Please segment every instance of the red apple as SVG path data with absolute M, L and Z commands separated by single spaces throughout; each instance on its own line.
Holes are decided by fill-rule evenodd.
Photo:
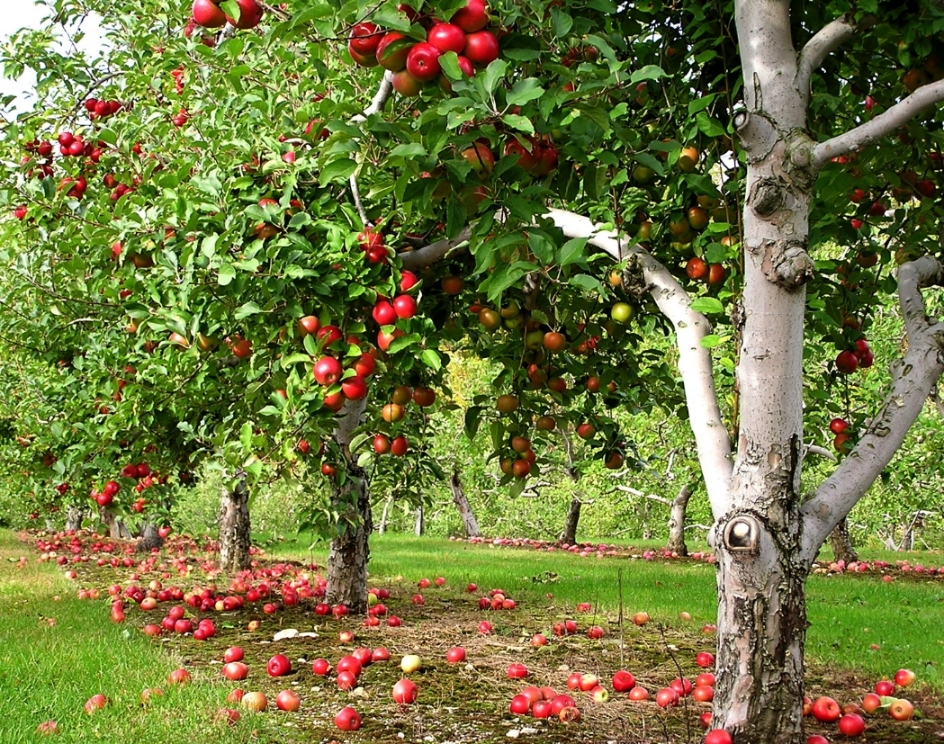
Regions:
M 633 675 L 627 671 L 619 670 L 613 675 L 612 684 L 614 691 L 619 692 L 630 692 L 635 686 L 635 679 Z
M 475 32 L 484 28 L 488 23 L 488 12 L 485 0 L 468 0 L 467 4 L 454 13 L 449 22 L 459 27 L 463 31 L 467 33 Z
M 273 677 L 278 677 L 286 675 L 292 671 L 292 666 L 290 661 L 285 655 L 277 654 L 272 657 L 268 660 L 266 669 L 268 674 Z
M 467 34 L 464 56 L 470 60 L 474 65 L 479 65 L 484 66 L 498 58 L 500 50 L 498 40 L 492 32 L 485 30 Z
M 912 685 L 916 679 L 916 675 L 913 671 L 906 669 L 899 669 L 896 673 L 894 680 L 896 685 L 903 688 L 906 688 Z
M 375 56 L 377 49 L 383 35 L 375 24 L 370 22 L 362 22 L 352 26 L 349 42 L 349 49 L 352 49 L 361 55 L 365 55 L 371 57 Z
M 238 29 L 252 29 L 260 23 L 263 15 L 263 10 L 256 0 L 235 0 L 239 9 L 239 16 L 238 21 L 226 15 L 226 20 Z
M 441 71 L 439 57 L 443 52 L 431 43 L 421 42 L 414 45 L 407 55 L 406 64 L 406 70 L 417 80 L 424 82 L 434 79 Z
M 233 681 L 247 679 L 249 668 L 245 663 L 238 661 L 233 661 L 224 665 L 222 669 L 222 675 L 227 679 Z
M 390 32 L 383 36 L 378 44 L 376 51 L 376 58 L 381 66 L 396 73 L 404 69 L 409 51 L 416 42 L 402 33 Z
M 839 705 L 833 698 L 826 696 L 821 696 L 813 703 L 812 710 L 812 714 L 818 720 L 824 722 L 833 722 L 839 720 L 841 713 L 841 709 Z
M 450 648 L 446 655 L 447 662 L 452 663 L 458 663 L 464 661 L 466 658 L 466 653 L 463 647 L 457 647 Z
M 704 744 L 732 744 L 732 737 L 728 732 L 722 729 L 715 729 L 707 733 L 704 739 Z
M 401 704 L 411 704 L 416 701 L 418 689 L 415 683 L 408 679 L 400 679 L 394 686 L 392 694 L 394 702 Z
M 316 362 L 313 372 L 315 378 L 318 383 L 324 386 L 329 386 L 338 382 L 343 374 L 343 368 L 340 362 L 332 356 L 324 356 Z
M 892 681 L 882 680 L 875 684 L 875 693 L 883 697 L 893 696 L 895 692 L 895 685 Z
M 343 731 L 355 731 L 359 729 L 361 725 L 361 719 L 357 711 L 351 707 L 345 707 L 335 715 L 335 724 L 337 728 Z
M 889 705 L 889 713 L 892 718 L 898 721 L 903 721 L 910 720 L 914 714 L 914 707 L 912 703 L 905 699 L 896 699 Z
M 312 663 L 312 669 L 313 673 L 319 676 L 324 676 L 330 671 L 331 667 L 329 662 L 323 658 L 317 658 Z
M 221 8 L 211 0 L 194 0 L 191 10 L 191 16 L 197 24 L 206 28 L 217 28 L 225 25 L 227 19 L 225 14 Z
M 865 730 L 865 723 L 862 717 L 854 713 L 850 713 L 842 716 L 839 720 L 838 726 L 840 731 L 844 736 L 853 737 L 861 735 Z
M 297 693 L 291 690 L 283 690 L 276 696 L 276 705 L 278 709 L 289 712 L 293 712 L 299 709 L 300 705 L 300 698 Z
M 454 52 L 458 55 L 461 55 L 466 44 L 466 35 L 465 31 L 456 25 L 449 23 L 437 23 L 427 32 L 427 42 L 437 48 L 443 53 L 450 51 Z

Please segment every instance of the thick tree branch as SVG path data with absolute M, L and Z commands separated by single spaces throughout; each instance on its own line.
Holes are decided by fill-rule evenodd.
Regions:
M 833 158 L 848 152 L 860 149 L 893 132 L 929 107 L 944 100 L 944 79 L 921 87 L 882 113 L 863 124 L 835 137 L 820 143 L 813 148 L 813 159 L 815 167 L 820 168 Z
M 851 15 L 845 15 L 834 20 L 818 31 L 806 44 L 800 52 L 795 83 L 797 89 L 804 97 L 809 95 L 810 83 L 813 73 L 821 67 L 827 56 L 837 49 L 862 28 L 856 25 Z
M 730 480 L 732 471 L 731 447 L 727 431 L 722 419 L 714 384 L 710 351 L 700 343 L 710 332 L 710 325 L 704 317 L 691 309 L 691 298 L 667 269 L 639 245 L 628 246 L 613 232 L 603 232 L 588 218 L 559 209 L 551 209 L 544 217 L 551 220 L 570 238 L 589 237 L 589 243 L 620 260 L 632 255 L 637 260 L 650 293 L 662 313 L 671 320 L 676 330 L 679 353 L 679 366 L 683 379 L 691 426 L 696 440 L 699 459 L 712 509 L 717 519 L 728 509 Z
M 393 73 L 388 70 L 384 74 L 379 87 L 370 104 L 362 114 L 355 115 L 350 121 L 352 123 L 361 123 L 367 120 L 369 116 L 379 113 L 383 108 L 393 91 L 392 82 Z
M 464 228 L 455 238 L 444 239 L 412 251 L 399 254 L 404 269 L 413 270 L 423 269 L 442 259 L 452 250 L 460 247 L 469 240 L 471 233 L 471 228 Z
M 944 266 L 936 259 L 926 256 L 901 266 L 898 273 L 899 297 L 908 339 L 908 350 L 903 360 L 893 365 L 891 389 L 882 407 L 850 454 L 820 486 L 813 497 L 802 507 L 804 522 L 801 558 L 809 565 L 833 529 L 851 510 L 898 451 L 908 431 L 921 412 L 927 398 L 944 372 L 944 323 L 928 317 L 921 288 L 944 285 Z

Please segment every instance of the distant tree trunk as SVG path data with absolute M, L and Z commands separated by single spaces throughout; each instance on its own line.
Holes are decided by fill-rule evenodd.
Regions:
M 327 602 L 332 603 L 344 603 L 353 614 L 364 614 L 367 608 L 367 565 L 369 558 L 368 538 L 372 528 L 372 522 L 366 477 L 362 470 L 352 465 L 345 483 L 335 494 L 332 500 L 332 506 L 341 512 L 341 521 L 337 535 L 331 541 L 328 559 L 327 584 Z
M 684 485 L 677 496 L 671 503 L 670 519 L 668 523 L 669 535 L 667 550 L 674 552 L 681 556 L 688 555 L 687 546 L 685 542 L 685 530 L 687 505 L 693 492 L 688 485 Z
M 81 529 L 86 513 L 85 508 L 79 505 L 70 504 L 67 509 L 66 530 L 77 531 Z
M 858 555 L 852 543 L 851 536 L 849 532 L 847 520 L 844 517 L 833 530 L 830 536 L 830 540 L 835 560 L 838 561 L 843 561 L 847 564 L 858 561 Z
M 100 514 L 101 520 L 108 528 L 110 539 L 132 539 L 131 533 L 124 521 L 117 518 L 113 512 L 105 507 L 100 507 Z
M 381 518 L 378 528 L 378 533 L 383 535 L 387 531 L 389 514 L 390 507 L 393 503 L 393 496 L 391 495 L 386 500 L 382 511 Z
M 340 515 L 337 531 L 331 542 L 328 558 L 326 600 L 330 603 L 344 603 L 353 614 L 364 614 L 367 609 L 367 566 L 369 559 L 369 536 L 373 527 L 366 471 L 358 466 L 350 450 L 350 443 L 365 408 L 366 400 L 345 403 L 344 414 L 338 421 L 334 436 L 342 455 L 343 461 L 339 466 L 345 468 L 345 477 L 341 485 L 333 489 L 331 505 Z
M 219 564 L 221 570 L 231 574 L 250 568 L 251 563 L 250 550 L 250 534 L 251 524 L 249 506 L 249 493 L 244 473 L 239 472 L 235 486 L 232 490 L 224 482 L 221 495 L 221 508 L 219 534 L 220 555 Z
M 414 529 L 414 534 L 417 536 L 422 536 L 425 531 L 425 510 L 422 504 L 415 508 Z
M 576 543 L 576 535 L 582 506 L 582 502 L 578 496 L 574 496 L 570 503 L 563 530 L 558 541 L 562 543 L 571 545 Z
M 158 533 L 157 528 L 152 522 L 145 522 L 142 527 L 141 537 L 136 544 L 135 548 L 137 552 L 149 552 L 153 549 L 163 547 L 164 541 Z
M 480 537 L 481 533 L 475 516 L 470 503 L 463 490 L 459 476 L 458 469 L 455 469 L 450 479 L 449 484 L 454 503 L 458 511 L 463 524 L 464 531 L 467 538 L 472 537 Z

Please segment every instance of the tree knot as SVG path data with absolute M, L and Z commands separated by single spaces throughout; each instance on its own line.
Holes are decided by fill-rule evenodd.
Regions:
M 793 291 L 801 287 L 812 278 L 814 271 L 814 264 L 806 249 L 805 241 L 793 240 L 778 241 L 770 240 L 761 243 L 762 257 L 762 270 L 767 280 L 788 291 Z
M 772 178 L 762 178 L 754 183 L 748 198 L 748 204 L 754 213 L 763 218 L 769 217 L 782 209 L 786 201 L 784 184 Z

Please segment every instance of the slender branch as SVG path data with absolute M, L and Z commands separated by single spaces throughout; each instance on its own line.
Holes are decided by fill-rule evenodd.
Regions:
M 827 459 L 833 462 L 838 462 L 837 458 L 834 453 L 823 447 L 814 444 L 810 444 L 805 447 L 804 458 L 808 455 L 813 454 Z
M 929 107 L 944 100 L 944 79 L 921 87 L 871 120 L 835 137 L 820 143 L 813 148 L 813 159 L 815 167 L 821 167 L 831 159 L 847 152 L 858 150 L 895 131 Z
M 465 228 L 454 238 L 441 240 L 416 250 L 399 254 L 404 269 L 415 270 L 425 268 L 444 258 L 450 251 L 464 246 L 469 240 L 471 233 L 471 228 Z
M 927 317 L 922 288 L 944 284 L 944 266 L 936 259 L 926 256 L 900 266 L 898 275 L 899 298 L 908 340 L 908 349 L 903 360 L 893 366 L 891 388 L 882 407 L 850 454 L 820 486 L 813 497 L 802 506 L 804 521 L 801 558 L 809 565 L 833 529 L 852 509 L 900 448 L 908 431 L 923 409 L 925 401 L 944 372 L 944 323 Z
M 355 115 L 350 121 L 352 123 L 362 123 L 370 116 L 380 112 L 389 98 L 393 91 L 392 81 L 393 73 L 387 70 L 382 78 L 381 83 L 370 104 L 362 114 Z
M 569 238 L 586 237 L 589 243 L 620 260 L 631 255 L 638 261 L 649 292 L 659 308 L 675 327 L 679 352 L 678 366 L 682 374 L 691 425 L 696 440 L 699 459 L 713 513 L 717 518 L 727 511 L 732 470 L 731 446 L 721 414 L 714 383 L 710 351 L 700 343 L 710 332 L 710 325 L 705 317 L 691 309 L 691 298 L 667 269 L 639 245 L 627 246 L 615 233 L 602 231 L 588 218 L 558 209 L 551 209 L 544 217 L 552 220 Z
M 857 32 L 861 30 L 861 26 L 857 26 L 852 16 L 847 14 L 832 21 L 817 32 L 804 46 L 799 55 L 795 84 L 798 91 L 805 96 L 809 95 L 810 82 L 813 73 L 821 67 L 827 56 L 837 49 Z
M 649 499 L 663 504 L 667 506 L 671 506 L 672 502 L 670 499 L 653 494 L 647 494 L 644 492 L 627 486 L 617 485 L 616 484 L 615 489 L 635 496 Z
M 369 220 L 360 196 L 356 173 L 350 176 L 349 185 L 354 203 L 362 223 L 366 229 L 369 225 Z

